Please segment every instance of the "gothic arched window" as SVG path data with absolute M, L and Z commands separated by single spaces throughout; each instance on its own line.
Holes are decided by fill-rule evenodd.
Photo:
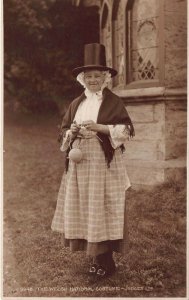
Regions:
M 128 63 L 127 64 L 127 70 L 126 79 L 127 83 L 138 82 L 146 82 L 150 83 L 157 82 L 159 78 L 159 12 L 159 8 L 160 0 L 132 0 L 128 2 L 126 10 L 126 20 L 127 24 L 126 33 L 126 42 L 127 46 L 126 53 Z

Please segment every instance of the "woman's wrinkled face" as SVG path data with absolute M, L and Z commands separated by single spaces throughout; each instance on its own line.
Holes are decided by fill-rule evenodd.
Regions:
M 104 77 L 105 77 L 102 71 L 94 70 L 90 70 L 92 71 L 86 71 L 84 74 L 84 79 L 86 86 L 86 88 L 92 92 L 97 92 L 101 90 L 102 85 L 104 82 Z

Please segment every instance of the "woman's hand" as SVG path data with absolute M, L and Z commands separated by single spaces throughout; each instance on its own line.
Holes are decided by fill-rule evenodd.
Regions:
M 98 124 L 91 120 L 86 120 L 88 121 L 84 121 L 82 124 L 82 126 L 84 126 L 87 130 L 96 131 L 94 132 L 99 132 L 109 135 L 109 129 L 107 125 Z
M 82 122 L 82 126 L 83 126 L 88 130 L 94 131 L 97 132 L 98 130 L 98 124 L 91 120 L 86 120 L 88 121 L 84 121 Z
M 80 129 L 80 126 L 75 122 L 74 121 L 71 125 L 70 130 L 71 130 L 71 134 L 74 136 L 76 136 L 78 133 Z

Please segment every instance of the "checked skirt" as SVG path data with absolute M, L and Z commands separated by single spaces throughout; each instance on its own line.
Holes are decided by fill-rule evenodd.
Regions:
M 120 148 L 116 149 L 113 159 L 108 169 L 105 159 L 104 153 L 97 138 L 94 137 L 89 139 L 76 139 L 73 144 L 72 148 L 80 148 L 83 154 L 82 162 L 76 163 L 70 160 L 68 171 L 63 174 L 57 201 L 57 205 L 51 226 L 52 230 L 63 233 L 65 239 L 74 241 L 78 240 L 93 244 L 97 243 L 102 244 L 106 241 L 114 241 L 123 239 L 125 230 L 125 191 L 130 185 L 129 179 L 127 175 L 125 164 L 125 155 Z

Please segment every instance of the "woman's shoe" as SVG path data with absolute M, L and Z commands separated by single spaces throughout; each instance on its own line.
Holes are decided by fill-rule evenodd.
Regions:
M 99 266 L 96 264 L 94 263 L 90 265 L 89 272 L 90 275 L 95 275 Z
M 96 273 L 97 277 L 100 278 L 106 278 L 112 275 L 114 275 L 112 274 L 116 271 L 114 270 L 107 270 L 103 268 L 99 268 L 97 272 Z
M 98 266 L 96 273 L 97 276 L 100 277 L 106 277 L 107 275 L 107 271 L 104 267 L 100 266 Z
M 113 253 L 112 251 L 108 251 L 108 252 L 103 253 L 97 256 L 97 264 L 98 266 L 96 272 L 97 277 L 103 278 L 111 275 L 115 272 L 116 268 L 115 263 L 113 259 Z
M 106 268 L 102 266 L 98 266 L 97 271 L 96 269 L 96 273 L 97 277 L 102 278 L 104 278 L 110 276 L 115 272 L 116 268 L 115 266 L 111 266 L 107 268 Z

